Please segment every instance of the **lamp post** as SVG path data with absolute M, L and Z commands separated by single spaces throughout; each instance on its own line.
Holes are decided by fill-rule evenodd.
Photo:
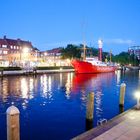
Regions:
M 137 99 L 137 103 L 136 108 L 139 109 L 140 109 L 140 92 L 137 91 L 135 94 L 135 96 Z

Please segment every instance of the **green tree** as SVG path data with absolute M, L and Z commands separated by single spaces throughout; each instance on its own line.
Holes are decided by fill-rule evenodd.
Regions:
M 127 64 L 129 63 L 128 59 L 129 61 L 129 54 L 126 52 L 122 52 L 119 54 L 114 56 L 112 60 L 115 62 L 120 63 L 121 63 L 122 65 Z
M 63 59 L 70 58 L 68 59 L 76 58 L 80 58 L 81 56 L 81 52 L 79 48 L 78 47 L 78 46 L 72 44 L 68 44 L 66 48 L 63 48 L 61 52 L 62 53 L 62 57 Z

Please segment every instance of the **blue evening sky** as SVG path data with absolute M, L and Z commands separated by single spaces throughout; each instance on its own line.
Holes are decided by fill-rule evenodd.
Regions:
M 17 39 L 18 38 L 31 41 L 34 46 L 41 50 L 46 50 L 57 47 L 65 46 L 69 43 L 79 44 L 85 41 L 88 45 L 92 46 L 97 47 L 97 40 L 100 38 L 104 41 L 103 48 L 104 51 L 108 51 L 112 50 L 113 53 L 117 54 L 122 51 L 127 51 L 129 46 L 134 45 L 140 45 L 140 20 L 139 16 L 140 12 L 140 0 L 0 0 L 0 39 L 5 35 L 9 38 Z

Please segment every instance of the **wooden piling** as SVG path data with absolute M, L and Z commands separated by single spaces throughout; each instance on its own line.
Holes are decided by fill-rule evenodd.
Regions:
M 12 105 L 12 106 L 8 108 L 6 112 L 7 114 L 7 140 L 20 140 L 20 131 L 19 128 L 20 130 L 19 121 L 19 116 L 20 112 L 19 111 L 17 107 L 16 109 L 16 107 Z
M 87 101 L 86 112 L 86 119 L 90 121 L 94 120 L 93 119 L 94 107 L 94 92 L 90 92 L 87 97 Z
M 124 106 L 124 99 L 125 95 L 126 85 L 125 83 L 122 83 L 120 87 L 120 100 L 119 104 L 120 106 Z

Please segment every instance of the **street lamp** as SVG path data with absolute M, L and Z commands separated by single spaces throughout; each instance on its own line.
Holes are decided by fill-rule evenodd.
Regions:
M 28 47 L 24 47 L 22 51 L 24 53 L 28 53 L 29 52 L 29 48 Z
M 139 109 L 140 109 L 140 92 L 137 91 L 135 94 L 135 96 L 137 99 L 137 103 L 136 108 Z

